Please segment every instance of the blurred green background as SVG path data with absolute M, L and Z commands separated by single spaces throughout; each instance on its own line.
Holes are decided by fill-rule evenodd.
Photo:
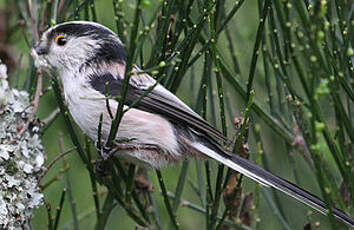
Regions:
M 250 132 L 249 138 L 250 160 L 255 161 L 255 154 L 258 150 L 253 127 L 257 124 L 260 125 L 263 150 L 266 155 L 267 167 L 273 173 L 291 181 L 295 181 L 303 188 L 321 197 L 321 192 L 315 175 L 299 152 L 293 146 L 287 145 L 266 123 L 251 111 Z M 93 229 L 96 221 L 95 209 L 89 175 L 77 153 L 75 151 L 64 157 L 69 164 L 69 169 L 64 165 L 62 161 L 58 161 L 41 182 L 42 186 L 53 181 L 44 191 L 46 202 L 50 203 L 53 215 L 59 201 L 63 188 L 67 186 L 66 175 L 71 179 L 73 197 L 75 201 L 79 219 L 80 229 Z M 20 17 L 15 6 L 24 4 L 20 1 L 13 1 L 0 0 L 1 20 L 5 20 L 8 26 L 6 37 L 0 41 L 11 49 L 11 53 L 15 62 L 9 75 L 11 85 L 21 89 L 29 75 L 30 58 L 29 53 L 30 48 L 25 40 L 32 41 L 29 20 L 25 26 L 19 26 Z M 272 207 L 264 196 L 264 192 L 260 192 L 260 205 L 257 211 L 260 219 L 257 229 L 284 229 L 277 212 L 281 211 L 291 229 L 303 229 L 306 224 L 319 221 L 322 229 L 331 229 L 327 218 L 287 196 L 277 192 L 275 197 L 270 189 L 262 188 L 268 191 L 272 202 L 278 199 L 277 208 Z M 232 37 L 233 51 L 238 59 L 241 74 L 237 74 L 237 78 L 246 86 L 250 68 L 259 20 L 258 7 L 259 1 L 249 0 L 244 3 L 228 25 L 229 30 Z M 42 140 L 48 162 L 62 151 L 59 146 L 59 137 L 62 133 L 63 146 L 64 150 L 74 147 L 64 123 L 62 114 L 55 121 L 43 135 Z M 203 72 L 204 58 L 200 58 L 186 74 L 176 94 L 194 109 Z M 225 81 L 225 93 L 228 128 L 230 138 L 234 132 L 233 123 L 234 117 L 243 116 L 245 108 L 245 101 L 235 89 Z M 177 217 L 182 229 L 206 229 L 205 216 L 187 207 L 181 206 L 177 212 Z M 255 99 L 268 112 L 269 99 L 266 86 L 263 59 L 259 57 L 256 69 L 254 86 L 255 92 Z M 94 1 L 98 22 L 117 32 L 114 19 L 114 13 L 111 0 Z M 118 204 L 110 215 L 106 229 L 133 229 L 135 225 Z M 187 181 L 182 194 L 182 199 L 201 205 L 200 200 L 190 184 L 197 184 L 195 160 L 191 158 L 188 170 Z M 164 229 L 169 229 L 168 225 L 170 221 L 160 193 L 160 188 L 154 171 L 150 169 L 149 174 L 150 181 L 154 188 L 153 194 L 156 199 Z M 41 97 L 37 113 L 39 119 L 44 119 L 58 107 L 53 92 L 50 90 Z M 179 163 L 168 168 L 162 169 L 164 180 L 169 191 L 174 191 L 177 184 L 178 176 L 181 168 Z M 223 31 L 219 37 L 217 44 L 218 49 L 224 54 L 223 58 L 230 68 L 234 69 L 229 45 L 226 35 Z M 34 212 L 32 223 L 34 229 L 47 229 L 47 209 L 43 206 Z M 59 229 L 73 229 L 70 205 L 67 198 L 63 208 L 60 220 Z M 328 127 L 332 130 L 336 130 L 335 117 L 327 97 L 320 102 L 325 115 Z M 143 11 L 147 22 L 153 20 L 157 24 L 156 10 L 161 1 L 146 1 Z M 214 99 L 216 111 L 216 121 L 213 121 L 212 110 L 208 108 L 207 119 L 221 129 L 219 115 L 216 83 L 214 77 L 212 83 L 214 87 L 209 97 Z M 333 183 L 340 184 L 341 178 L 328 150 L 322 152 L 322 157 L 329 167 L 329 173 L 337 180 Z M 124 1 L 124 17 L 131 23 L 135 7 L 135 1 Z M 248 179 L 244 179 L 243 194 L 254 191 L 255 183 Z M 143 48 L 144 65 L 151 55 L 151 44 L 147 41 Z M 278 104 L 286 107 L 287 101 L 287 94 L 285 89 L 277 89 L 283 92 L 279 98 L 275 95 Z M 296 132 L 291 119 L 279 110 L 280 117 Z M 212 170 L 212 185 L 215 185 L 217 166 L 216 162 L 211 162 Z M 105 186 L 99 186 L 99 196 L 102 204 L 107 192 Z M 272 76 L 275 72 L 271 71 L 271 84 L 275 94 L 275 88 L 284 85 L 278 83 Z M 191 13 L 197 15 L 201 2 L 196 0 Z M 235 1 L 225 1 L 227 11 L 235 5 Z M 294 88 L 301 87 L 298 80 L 294 79 L 292 83 Z M 156 32 L 156 25 L 149 34 L 153 37 Z M 45 79 L 45 88 L 50 87 L 49 80 Z M 202 47 L 198 44 L 193 54 Z M 80 137 L 83 144 L 85 140 L 83 133 Z M 76 127 L 77 134 L 82 132 Z M 285 108 L 286 114 L 291 113 Z M 299 89 L 300 95 L 304 92 Z

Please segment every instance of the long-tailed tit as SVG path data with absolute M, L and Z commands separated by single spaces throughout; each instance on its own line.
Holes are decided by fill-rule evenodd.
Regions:
M 143 97 L 141 101 L 125 113 L 120 124 L 116 140 L 129 138 L 131 147 L 117 152 L 118 156 L 140 165 L 147 165 L 158 168 L 177 161 L 189 156 L 205 155 L 225 165 L 266 186 L 270 186 L 287 194 L 323 213 L 327 213 L 326 205 L 322 200 L 297 186 L 283 179 L 268 172 L 249 161 L 227 151 L 217 141 L 226 141 L 225 137 L 179 99 L 160 84 L 156 84 L 152 91 Z M 40 41 L 32 51 L 37 66 L 55 69 L 61 78 L 67 105 L 73 118 L 78 125 L 92 140 L 97 141 L 98 125 L 101 113 L 103 114 L 102 131 L 102 141 L 107 140 L 110 130 L 112 119 L 108 110 L 106 100 L 98 100 L 106 97 L 106 92 L 110 96 L 120 96 L 125 70 L 126 56 L 124 47 L 116 34 L 109 29 L 97 23 L 77 21 L 60 24 L 49 29 L 42 35 Z M 126 107 L 131 104 L 157 82 L 147 74 L 139 74 L 131 75 L 126 101 Z M 339 220 L 353 227 L 354 220 L 339 209 L 333 208 L 334 216 Z M 111 112 L 115 114 L 118 104 L 116 100 L 109 99 L 109 105 Z M 134 67 L 133 73 L 139 71 L 138 67 Z

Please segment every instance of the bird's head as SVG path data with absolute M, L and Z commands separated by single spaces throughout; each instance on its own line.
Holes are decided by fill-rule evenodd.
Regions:
M 55 69 L 59 71 L 72 70 L 79 70 L 86 66 L 98 65 L 103 63 L 107 64 L 113 62 L 124 63 L 126 57 L 123 45 L 116 34 L 106 27 L 96 23 L 81 21 L 73 21 L 60 24 L 50 28 L 43 33 L 40 40 L 32 50 L 31 52 L 37 67 L 45 67 Z

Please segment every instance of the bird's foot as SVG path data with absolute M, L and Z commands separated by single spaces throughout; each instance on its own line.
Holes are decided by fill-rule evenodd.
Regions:
M 95 171 L 100 178 L 107 176 L 110 174 L 111 162 L 107 161 L 108 158 L 105 159 L 105 158 L 100 155 L 96 158 Z
M 109 175 L 110 162 L 108 160 L 115 154 L 112 154 L 112 148 L 108 147 L 101 143 L 96 142 L 95 145 L 96 148 L 98 152 L 99 153 L 97 159 L 96 157 L 96 162 L 95 169 L 96 173 L 101 177 Z

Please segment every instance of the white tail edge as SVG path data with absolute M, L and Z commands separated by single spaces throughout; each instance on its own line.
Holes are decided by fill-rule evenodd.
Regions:
M 220 154 L 209 148 L 201 143 L 196 142 L 191 144 L 192 147 L 211 158 L 212 158 L 234 170 L 239 172 L 244 175 L 257 182 L 268 187 L 272 187 L 280 191 L 285 193 L 290 196 L 307 205 L 324 214 L 327 215 L 328 211 L 327 206 L 323 200 L 286 180 L 274 175 L 251 162 L 234 154 L 230 155 L 226 150 L 224 154 Z M 349 226 L 354 227 L 354 219 L 342 211 L 336 208 L 332 208 L 333 215 L 340 221 L 348 225 Z

